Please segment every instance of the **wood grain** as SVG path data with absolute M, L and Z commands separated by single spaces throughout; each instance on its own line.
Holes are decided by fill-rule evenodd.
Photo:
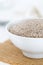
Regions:
M 21 50 L 20 50 L 13 45 L 10 41 L 11 40 L 8 40 L 2 44 L 0 44 L 0 61 L 6 62 L 11 64 L 12 65 L 43 65 L 43 59 L 31 59 L 26 57 L 22 54 Z

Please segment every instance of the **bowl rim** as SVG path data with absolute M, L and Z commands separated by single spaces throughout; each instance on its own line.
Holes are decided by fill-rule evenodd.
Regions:
M 19 23 L 21 22 L 20 21 L 29 20 L 39 20 L 39 19 L 21 19 L 23 20 L 18 20 L 20 22 L 15 23 L 14 22 L 13 20 L 13 22 L 9 22 L 6 26 L 6 31 L 11 34 L 11 35 L 16 36 L 23 38 L 32 39 L 43 39 L 43 38 L 40 38 L 28 37 L 17 35 L 10 32 L 9 31 L 8 29 L 11 25 L 12 24 L 14 23 L 15 24 Z M 43 19 L 40 19 L 41 20 L 43 20 Z M 16 22 L 16 21 L 15 20 L 15 22 Z

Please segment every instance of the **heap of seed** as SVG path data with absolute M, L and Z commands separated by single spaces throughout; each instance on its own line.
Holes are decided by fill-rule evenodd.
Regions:
M 35 20 L 30 20 L 24 21 L 21 23 L 14 25 L 14 23 L 11 27 L 10 25 L 9 31 L 14 34 L 17 35 L 25 37 L 29 37 L 38 38 L 43 38 L 43 19 L 35 19 L 37 20 L 33 19 Z

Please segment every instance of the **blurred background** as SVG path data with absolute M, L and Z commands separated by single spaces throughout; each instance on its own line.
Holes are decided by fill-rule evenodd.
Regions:
M 17 20 L 25 19 L 29 18 L 27 19 L 32 19 L 43 18 L 43 0 L 0 0 L 0 42 L 2 42 L 6 40 L 7 38 L 8 40 L 8 36 L 5 29 L 6 25 L 10 22 L 15 22 Z

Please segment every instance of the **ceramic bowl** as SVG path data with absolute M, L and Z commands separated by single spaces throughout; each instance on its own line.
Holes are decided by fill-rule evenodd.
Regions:
M 8 24 L 6 27 L 6 30 L 9 36 L 9 38 L 15 46 L 19 48 L 20 50 L 21 48 L 22 53 L 26 56 L 32 58 L 43 58 L 43 38 L 36 38 L 24 37 L 13 34 L 10 32 L 9 31 L 10 25 L 11 27 L 14 23 L 15 25 L 21 22 L 23 21 L 21 20 L 19 21 L 16 22 L 16 21 Z M 24 21 L 26 21 L 25 19 Z M 33 18 L 33 20 L 34 20 L 34 19 Z

